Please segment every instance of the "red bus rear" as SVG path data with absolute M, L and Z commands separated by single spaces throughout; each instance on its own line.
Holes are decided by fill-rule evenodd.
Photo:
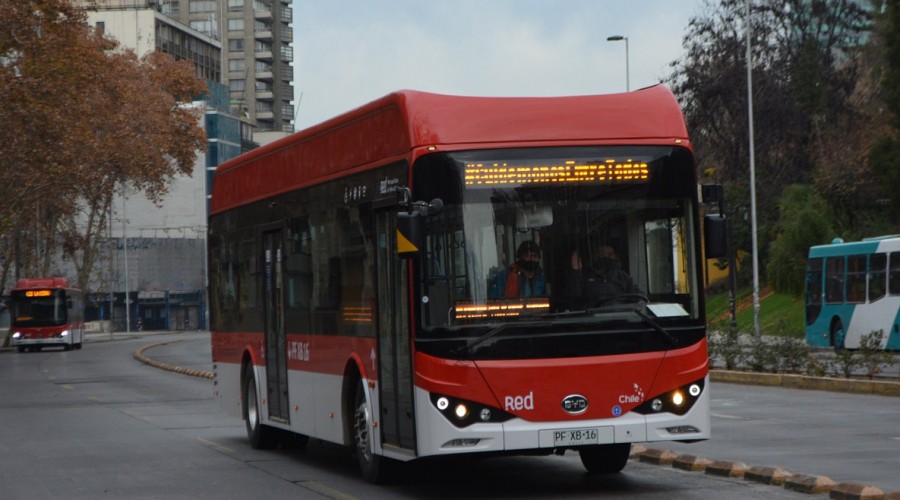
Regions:
M 376 482 L 399 461 L 462 453 L 545 453 L 577 451 L 588 470 L 602 474 L 624 468 L 631 443 L 668 440 L 693 441 L 710 437 L 708 368 L 695 163 L 681 112 L 669 89 L 659 86 L 625 94 L 550 98 L 478 98 L 401 91 L 220 165 L 215 174 L 209 230 L 209 276 L 215 394 L 228 413 L 244 418 L 252 445 L 265 448 L 283 437 L 313 437 L 355 447 L 365 477 Z

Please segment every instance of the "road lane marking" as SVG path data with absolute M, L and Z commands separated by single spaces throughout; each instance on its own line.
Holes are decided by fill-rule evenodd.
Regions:
M 295 484 L 306 488 L 329 498 L 337 500 L 356 500 L 356 497 L 326 486 L 314 481 L 297 481 Z
M 718 413 L 711 413 L 711 416 L 714 417 L 726 419 L 740 419 L 743 417 L 737 416 Z
M 234 449 L 219 444 L 202 438 L 197 438 L 198 441 L 207 446 L 221 452 L 229 454 L 234 454 Z

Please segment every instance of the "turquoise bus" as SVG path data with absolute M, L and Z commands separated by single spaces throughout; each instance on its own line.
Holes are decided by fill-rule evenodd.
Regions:
M 805 312 L 807 341 L 812 347 L 832 347 L 836 350 L 860 348 L 860 338 L 875 331 L 883 331 L 882 348 L 900 351 L 900 234 L 865 239 L 857 242 L 845 242 L 838 237 L 830 244 L 810 247 L 806 275 Z

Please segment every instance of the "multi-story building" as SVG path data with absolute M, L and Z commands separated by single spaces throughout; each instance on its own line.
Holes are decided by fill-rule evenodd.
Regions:
M 113 203 L 110 232 L 110 257 L 108 265 L 98 270 L 98 288 L 109 289 L 111 293 L 97 294 L 92 299 L 98 319 L 109 319 L 111 314 L 115 329 L 176 329 L 205 327 L 205 245 L 207 210 L 213 172 L 217 165 L 255 146 L 253 139 L 251 117 L 241 117 L 240 108 L 235 106 L 223 73 L 224 50 L 215 30 L 200 31 L 179 20 L 178 1 L 163 2 L 158 0 L 80 0 L 79 4 L 88 11 L 88 22 L 140 55 L 156 50 L 165 52 L 180 60 L 189 60 L 194 63 L 198 77 L 205 79 L 210 93 L 193 104 L 203 112 L 202 126 L 207 130 L 207 150 L 198 157 L 192 175 L 176 177 L 162 205 L 151 204 L 141 193 L 128 193 Z M 227 6 L 227 0 L 182 2 L 188 9 L 207 10 L 209 2 Z
M 262 144 L 293 132 L 294 111 L 293 100 L 293 32 L 291 26 L 293 13 L 290 0 L 156 0 L 160 11 L 222 42 L 224 82 L 228 85 L 232 102 L 240 108 L 242 114 L 256 126 L 255 138 Z

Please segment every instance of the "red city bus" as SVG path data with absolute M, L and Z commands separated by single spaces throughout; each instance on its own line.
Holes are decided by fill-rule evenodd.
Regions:
M 39 351 L 44 347 L 61 346 L 64 350 L 81 349 L 84 339 L 84 297 L 82 291 L 71 287 L 67 278 L 35 278 L 18 280 L 10 295 L 11 314 L 10 343 L 20 352 L 27 350 Z
M 616 473 L 625 466 L 632 442 L 706 440 L 710 435 L 707 350 L 695 165 L 681 110 L 668 88 L 657 86 L 625 94 L 547 98 L 479 98 L 401 91 L 229 161 L 215 171 L 209 231 L 209 277 L 215 395 L 228 413 L 244 418 L 251 444 L 262 449 L 286 437 L 303 442 L 310 437 L 354 447 L 365 478 L 378 483 L 398 461 L 453 454 L 546 453 L 577 451 L 589 472 Z

